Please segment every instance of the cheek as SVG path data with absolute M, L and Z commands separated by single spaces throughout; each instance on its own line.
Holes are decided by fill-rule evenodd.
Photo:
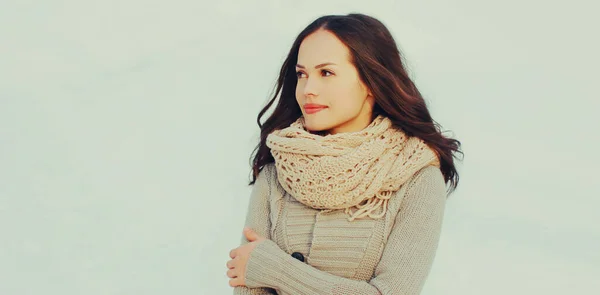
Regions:
M 303 94 L 301 90 L 300 91 L 300 87 L 296 87 L 295 95 L 296 99 L 296 100 L 299 105 L 302 104 L 303 100 Z
M 333 90 L 328 97 L 331 97 L 331 105 L 335 108 L 341 111 L 355 111 L 361 108 L 367 93 L 363 91 L 357 83 L 343 83 L 343 85 L 340 85 Z
M 306 79 L 297 79 L 296 83 L 295 84 L 295 92 L 298 98 L 299 97 L 303 97 L 304 90 L 306 82 Z

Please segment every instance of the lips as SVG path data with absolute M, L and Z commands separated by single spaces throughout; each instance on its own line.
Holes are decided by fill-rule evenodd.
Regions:
M 308 114 L 313 114 L 318 112 L 328 107 L 324 105 L 314 104 L 305 104 L 304 107 L 305 112 Z

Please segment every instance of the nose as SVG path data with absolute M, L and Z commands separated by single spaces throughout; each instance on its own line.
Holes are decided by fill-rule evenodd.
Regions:
M 318 83 L 317 79 L 313 79 L 307 78 L 303 86 L 303 94 L 305 97 L 312 96 L 310 95 L 315 96 L 318 94 Z

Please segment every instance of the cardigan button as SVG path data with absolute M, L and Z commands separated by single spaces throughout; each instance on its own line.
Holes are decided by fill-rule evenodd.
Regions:
M 298 252 L 294 252 L 290 255 L 293 257 L 303 262 L 304 262 L 304 258 L 303 254 L 302 254 Z

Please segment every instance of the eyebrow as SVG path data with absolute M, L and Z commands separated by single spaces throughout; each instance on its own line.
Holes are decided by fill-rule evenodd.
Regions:
M 327 62 L 325 63 L 320 64 L 316 66 L 315 65 L 315 69 L 316 69 L 329 65 L 336 65 L 335 63 Z M 296 64 L 296 67 L 304 69 L 305 67 L 305 66 L 298 64 Z

